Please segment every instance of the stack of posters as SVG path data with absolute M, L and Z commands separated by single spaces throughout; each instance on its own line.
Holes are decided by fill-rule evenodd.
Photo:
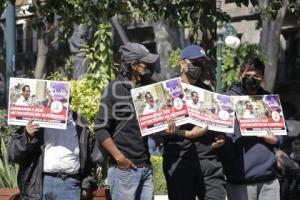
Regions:
M 166 130 L 168 119 L 173 118 L 177 126 L 189 123 L 202 127 L 207 126 L 209 130 L 227 133 L 233 133 L 236 118 L 240 125 L 241 134 L 244 136 L 257 136 L 266 135 L 268 130 L 277 135 L 287 135 L 280 99 L 278 95 L 239 96 L 229 96 L 220 94 L 187 84 L 181 82 L 181 78 L 177 78 L 133 89 L 131 91 L 132 96 L 142 136 Z M 251 102 L 253 107 L 253 112 L 246 110 L 250 106 L 249 102 Z
M 40 80 L 36 79 L 14 78 L 10 78 L 9 94 L 8 117 L 8 124 L 13 125 L 27 125 L 28 121 L 33 121 L 42 127 L 61 129 L 66 129 L 68 113 L 69 97 L 69 92 L 70 86 L 69 82 L 58 81 Z

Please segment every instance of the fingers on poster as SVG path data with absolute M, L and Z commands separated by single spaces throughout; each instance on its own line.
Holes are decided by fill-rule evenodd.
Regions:
M 70 86 L 69 82 L 59 81 L 54 81 L 34 79 L 18 78 L 10 78 L 9 93 L 8 120 L 8 124 L 13 125 L 26 125 L 30 119 L 39 124 L 42 127 L 62 129 L 66 128 L 69 100 L 69 94 Z

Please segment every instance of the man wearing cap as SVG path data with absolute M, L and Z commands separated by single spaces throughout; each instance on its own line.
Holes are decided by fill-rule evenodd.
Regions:
M 158 60 L 158 55 L 152 54 L 142 45 L 137 43 L 128 43 L 120 47 L 119 51 L 121 54 L 121 68 L 115 80 L 108 85 L 102 97 L 100 105 L 101 106 L 96 118 L 95 125 L 95 132 L 97 136 L 98 143 L 109 153 L 108 183 L 113 200 L 130 200 L 134 199 L 149 200 L 153 200 L 153 194 L 152 172 L 149 153 L 147 143 L 147 137 L 142 137 L 140 131 L 131 96 L 130 89 L 137 87 L 141 84 L 143 78 L 150 64 L 154 64 Z
M 221 163 L 217 159 L 216 154 L 224 143 L 224 135 L 207 130 L 207 126 L 202 128 L 191 124 L 186 124 L 179 127 L 174 134 L 166 136 L 165 135 L 163 157 L 163 169 L 167 184 L 168 194 L 170 200 L 193 200 L 197 197 L 202 200 L 225 200 L 226 195 L 224 175 Z M 203 48 L 197 45 L 189 45 L 182 51 L 180 64 L 182 72 L 181 78 L 182 82 L 196 86 L 207 90 L 211 90 L 211 88 L 202 82 L 200 80 L 207 58 Z

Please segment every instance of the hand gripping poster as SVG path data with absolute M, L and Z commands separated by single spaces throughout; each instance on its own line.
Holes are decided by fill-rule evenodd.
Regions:
M 166 130 L 168 125 L 167 124 L 167 120 L 171 118 L 175 120 L 176 125 L 182 125 L 188 121 L 188 112 L 181 81 L 180 78 L 176 78 L 165 81 L 141 87 L 137 88 L 131 90 L 131 93 L 136 112 L 137 117 L 142 136 L 144 136 L 161 131 Z
M 234 103 L 236 111 L 236 115 L 240 126 L 241 134 L 244 136 L 259 136 L 266 135 L 267 131 L 271 131 L 274 135 L 287 135 L 284 118 L 279 96 L 274 94 L 270 95 L 266 95 L 244 96 L 233 96 Z
M 61 129 L 66 129 L 67 120 L 68 114 L 69 96 L 69 92 L 70 86 L 69 82 L 57 81 L 42 80 L 36 79 L 14 78 L 10 78 L 9 93 L 8 120 L 8 124 L 13 125 L 21 125 L 25 126 L 31 120 L 38 124 L 42 127 Z
M 233 133 L 234 125 L 234 108 L 232 100 L 229 96 L 219 94 L 197 87 L 188 84 L 182 83 L 186 97 L 187 103 L 190 119 L 190 123 L 197 125 L 201 127 L 207 125 L 209 130 L 217 131 L 222 132 Z

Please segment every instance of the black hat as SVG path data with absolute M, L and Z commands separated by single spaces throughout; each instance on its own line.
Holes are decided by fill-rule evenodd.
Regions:
M 153 54 L 149 52 L 149 51 L 144 45 L 136 43 L 128 43 L 126 44 L 121 46 L 119 50 L 119 51 L 121 54 L 121 58 L 123 62 L 132 62 L 139 61 L 147 64 L 151 64 L 156 62 L 159 56 L 157 54 Z

